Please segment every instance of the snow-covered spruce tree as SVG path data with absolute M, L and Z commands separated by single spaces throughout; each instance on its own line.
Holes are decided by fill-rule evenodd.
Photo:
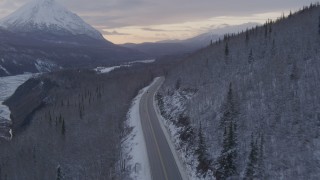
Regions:
M 63 177 L 64 179 L 62 172 L 60 164 L 57 168 L 57 173 L 56 180 L 63 180 Z
M 250 149 L 250 153 L 249 154 L 247 166 L 244 179 L 247 180 L 252 180 L 258 178 L 258 160 L 259 156 L 258 151 L 258 145 L 256 140 L 255 142 L 253 135 L 251 137 Z
M 264 138 L 264 134 L 262 133 L 260 133 L 260 142 L 258 150 L 258 176 L 260 179 L 264 179 L 264 169 L 265 171 L 264 162 L 264 145 L 265 141 Z
M 251 48 L 249 54 L 248 59 L 248 63 L 251 64 L 254 62 L 253 51 Z
M 178 79 L 175 86 L 176 90 L 179 90 L 181 86 L 181 79 Z
M 236 165 L 237 155 L 237 144 L 236 135 L 235 130 L 236 132 L 236 127 L 233 122 L 229 122 L 229 128 L 225 127 L 223 138 L 223 148 L 220 155 L 218 159 L 218 167 L 216 173 L 216 177 L 218 180 L 222 179 L 226 179 L 229 177 L 237 175 L 237 169 Z
M 319 18 L 318 29 L 319 35 L 320 33 L 320 15 Z
M 62 122 L 61 133 L 64 137 L 66 131 L 65 126 L 65 122 L 63 118 Z
M 204 137 L 202 130 L 202 126 L 200 121 L 200 125 L 198 135 L 198 146 L 196 150 L 196 156 L 197 154 L 199 165 L 198 163 L 197 170 L 198 174 L 203 177 L 206 177 L 208 172 L 211 168 L 212 161 L 211 161 L 207 152 L 207 148 Z
M 181 114 L 178 119 L 177 125 L 181 128 L 179 137 L 183 143 L 187 144 L 189 146 L 194 142 L 195 138 L 195 134 L 192 125 L 191 127 L 191 123 L 189 117 L 186 116 Z
M 223 107 L 223 115 L 220 121 L 220 126 L 224 129 L 223 138 L 222 150 L 220 155 L 218 158 L 218 165 L 216 173 L 216 178 L 219 179 L 225 179 L 229 177 L 233 176 L 237 174 L 236 162 L 237 158 L 237 138 L 236 133 L 237 129 L 236 118 L 238 116 L 238 112 L 236 106 L 234 95 L 232 87 L 232 84 L 230 83 L 225 105 Z
M 225 46 L 225 56 L 228 57 L 229 55 L 229 48 L 228 41 Z
M 249 36 L 249 32 L 248 28 L 245 32 L 245 37 L 246 45 L 248 45 L 250 37 Z
M 222 108 L 223 114 L 223 115 L 220 121 L 220 127 L 225 128 L 223 127 L 227 127 L 227 123 L 228 123 L 234 120 L 238 114 L 236 107 L 235 99 L 232 87 L 232 85 L 230 82 L 229 88 L 226 99 L 226 101 Z

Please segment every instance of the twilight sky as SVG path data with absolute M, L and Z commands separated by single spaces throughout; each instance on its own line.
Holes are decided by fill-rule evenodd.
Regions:
M 303 6 L 318 1 L 312 0 L 55 0 L 67 8 L 76 13 L 87 22 L 96 28 L 109 40 L 115 43 L 121 43 L 132 42 L 136 43 L 145 42 L 151 42 L 169 39 L 184 39 L 222 27 L 242 24 L 250 22 L 264 23 L 268 19 L 274 19 L 278 17 L 283 13 L 287 14 L 290 10 L 295 11 Z M 30 0 L 0 0 L 0 18 L 9 14 Z

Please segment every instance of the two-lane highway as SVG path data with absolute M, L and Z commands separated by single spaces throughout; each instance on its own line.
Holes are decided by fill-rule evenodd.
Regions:
M 143 94 L 140 103 L 140 115 L 143 132 L 145 138 L 148 156 L 150 166 L 151 174 L 153 180 L 183 180 L 174 157 L 172 153 L 169 145 L 162 129 L 159 122 L 153 102 L 154 100 L 154 96 L 157 90 L 161 85 L 165 79 L 162 77 L 156 80 L 149 88 L 148 91 Z

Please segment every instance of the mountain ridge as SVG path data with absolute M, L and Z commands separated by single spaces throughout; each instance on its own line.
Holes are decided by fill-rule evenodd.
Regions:
M 90 25 L 84 22 L 80 17 L 63 7 L 54 0 L 35 0 L 26 4 L 8 16 L 1 20 L 0 33 L 0 76 L 6 76 L 26 73 L 29 72 L 33 73 L 54 71 L 66 68 L 94 68 L 98 66 L 111 66 L 121 64 L 125 62 L 151 58 L 151 56 L 132 49 L 119 46 L 112 43 L 104 38 L 99 31 L 95 29 Z
M 140 44 L 136 44 L 132 43 L 121 44 L 121 46 L 138 50 L 147 54 L 155 55 L 155 56 L 159 57 L 167 55 L 178 54 L 188 54 L 192 53 L 197 50 L 204 48 L 217 41 L 223 38 L 224 34 L 233 33 L 244 31 L 249 28 L 255 27 L 260 24 L 251 22 L 252 23 L 248 23 L 237 25 L 230 25 L 223 27 L 215 29 L 209 31 L 187 39 L 179 40 L 166 40 L 155 42 L 145 42 Z

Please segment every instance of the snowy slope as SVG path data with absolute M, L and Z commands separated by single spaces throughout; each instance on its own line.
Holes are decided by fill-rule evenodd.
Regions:
M 320 175 L 320 90 L 320 50 L 319 22 L 320 4 L 308 6 L 286 18 L 281 18 L 275 22 L 270 22 L 261 27 L 227 38 L 191 55 L 169 71 L 164 84 L 158 95 L 161 109 L 167 124 L 174 126 L 178 133 L 177 137 L 181 139 L 181 151 L 198 159 L 196 151 L 200 144 L 200 132 L 202 132 L 207 146 L 204 162 L 212 162 L 212 167 L 218 180 L 222 173 L 231 179 L 319 179 Z M 233 149 L 238 154 L 231 159 L 236 168 L 232 175 L 223 172 L 225 154 L 232 153 Z M 226 137 L 233 138 L 237 145 L 231 148 L 225 145 Z M 252 157 L 257 149 L 259 149 L 259 158 Z M 186 162 L 192 165 L 193 161 L 189 161 L 187 157 Z M 199 177 L 203 175 L 199 170 Z M 230 135 L 236 134 L 235 138 Z M 190 96 L 185 97 L 190 92 Z
M 101 33 L 85 22 L 78 16 L 70 11 L 59 4 L 54 0 L 34 0 L 22 7 L 10 15 L 6 17 L 0 21 L 0 25 L 9 30 L 16 32 L 29 32 L 44 31 L 55 34 L 63 34 L 70 35 L 68 34 L 77 35 L 86 35 L 93 38 L 98 39 L 103 39 Z

